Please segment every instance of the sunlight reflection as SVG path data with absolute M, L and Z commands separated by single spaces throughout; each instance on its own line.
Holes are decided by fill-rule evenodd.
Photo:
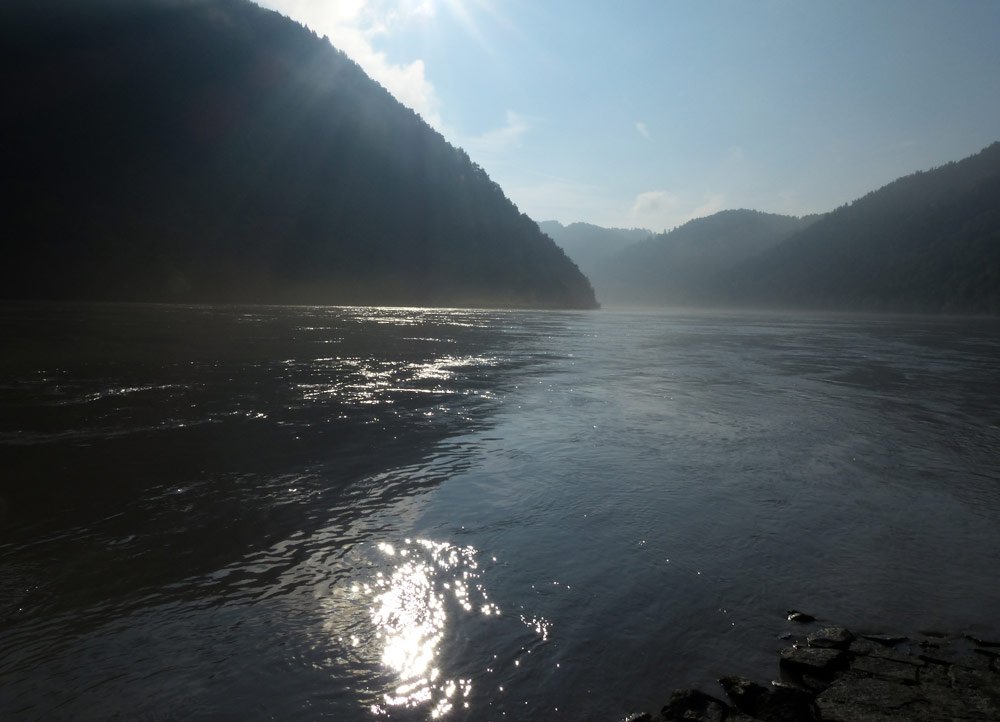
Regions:
M 350 320 L 365 324 L 372 323 L 399 326 L 418 326 L 428 324 L 449 327 L 486 328 L 489 322 L 489 313 L 482 311 L 462 309 L 412 307 L 340 307 L 340 312 L 347 308 L 350 312 Z
M 304 402 L 327 402 L 336 399 L 361 405 L 393 405 L 405 394 L 425 394 L 443 396 L 472 394 L 485 398 L 492 398 L 490 391 L 466 388 L 459 370 L 468 369 L 477 371 L 498 364 L 498 359 L 478 356 L 444 356 L 420 363 L 352 357 L 324 357 L 307 361 L 285 360 L 284 365 L 298 369 L 310 377 L 294 385 Z
M 408 368 L 414 371 L 414 379 L 438 379 L 443 380 L 453 378 L 455 368 L 470 367 L 482 368 L 496 365 L 495 359 L 472 356 L 459 357 L 453 356 L 444 356 L 432 362 L 410 364 Z
M 457 605 L 463 612 L 495 617 L 501 610 L 490 601 L 479 579 L 477 552 L 473 547 L 461 547 L 423 539 L 407 540 L 402 545 L 379 544 L 378 548 L 389 563 L 396 564 L 389 573 L 378 572 L 372 584 L 364 587 L 371 597 L 370 614 L 382 652 L 381 661 L 396 674 L 400 683 L 383 697 L 386 707 L 406 707 L 429 706 L 431 718 L 440 718 L 452 710 L 456 704 L 464 705 L 472 690 L 471 680 L 446 678 L 442 675 L 441 644 L 448 627 L 450 606 Z M 388 711 L 376 704 L 371 711 L 382 714 Z

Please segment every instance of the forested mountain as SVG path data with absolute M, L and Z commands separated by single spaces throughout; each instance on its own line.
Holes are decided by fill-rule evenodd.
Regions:
M 753 305 L 913 312 L 1000 313 L 1000 143 L 995 143 L 974 156 L 928 171 L 906 176 L 824 216 L 821 220 L 769 251 L 747 262 L 725 281 L 728 302 Z
M 624 249 L 593 272 L 592 278 L 602 302 L 606 304 L 797 308 L 816 309 L 938 313 L 1000 313 L 1000 142 L 968 158 L 897 180 L 827 214 L 797 218 L 745 210 L 725 211 L 697 220 Z
M 519 212 L 484 171 L 371 80 L 342 53 L 298 24 L 241 0 L 8 0 L 0 5 L 0 79 L 4 96 L 0 118 L 0 164 L 8 182 L 0 204 L 1 296 L 149 300 L 491 305 L 595 307 L 590 283 L 533 221 Z
M 555 241 L 589 278 L 602 269 L 608 259 L 630 245 L 645 239 L 653 234 L 648 229 L 632 228 L 634 229 L 608 228 L 586 223 L 578 222 L 565 225 L 555 220 L 538 222 L 540 229 Z
M 814 221 L 816 217 L 799 218 L 750 210 L 729 210 L 691 221 L 668 232 L 654 235 L 621 251 L 609 260 L 591 276 L 602 302 L 631 305 L 692 305 L 715 304 L 726 288 L 719 285 L 726 274 L 753 256 L 773 247 Z

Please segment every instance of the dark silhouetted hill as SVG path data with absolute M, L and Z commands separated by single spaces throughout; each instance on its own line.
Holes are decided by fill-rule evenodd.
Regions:
M 906 176 L 828 214 L 813 225 L 743 265 L 728 278 L 727 300 L 749 305 L 905 312 L 987 313 L 1000 314 L 1000 142 L 972 156 L 928 171 Z
M 539 223 L 540 229 L 555 241 L 589 278 L 600 271 L 608 260 L 623 249 L 652 235 L 648 229 L 632 228 L 634 229 L 608 228 L 580 222 L 564 225 L 557 221 L 543 221 Z
M 629 305 L 672 305 L 683 306 L 716 305 L 727 288 L 721 285 L 727 274 L 752 257 L 774 247 L 794 233 L 808 226 L 816 217 L 799 218 L 750 210 L 728 210 L 688 222 L 668 232 L 654 235 L 619 252 L 591 276 L 602 303 Z
M 3 255 L 0 296 L 95 299 L 592 307 L 596 304 L 588 280 L 484 172 L 324 40 L 279 15 L 241 0 L 8 0 L 0 5 L 0 79 L 4 96 L 0 113 L 1 161 L 6 189 L 0 201 L 0 241 Z
M 796 218 L 744 210 L 723 212 L 697 220 L 624 249 L 591 275 L 601 301 L 608 304 L 794 308 L 891 312 L 1000 314 L 1000 142 L 970 157 L 897 180 L 825 215 Z

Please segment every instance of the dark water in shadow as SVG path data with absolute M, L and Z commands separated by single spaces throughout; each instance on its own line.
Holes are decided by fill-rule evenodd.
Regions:
M 1000 375 L 1000 325 L 982 320 L 305 308 L 6 305 L 0 311 L 5 346 L 0 385 L 0 718 L 89 719 L 612 719 L 629 709 L 658 708 L 671 688 L 692 684 L 709 688 L 720 673 L 771 676 L 785 608 L 798 607 L 840 623 L 904 632 L 933 627 L 1000 637 L 994 611 L 1000 607 Z

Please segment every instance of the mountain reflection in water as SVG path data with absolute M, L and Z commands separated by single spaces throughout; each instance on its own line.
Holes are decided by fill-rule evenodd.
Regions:
M 996 636 L 1000 586 L 993 568 L 1000 555 L 1000 331 L 995 321 L 914 318 L 508 312 L 419 309 L 6 304 L 0 310 L 5 347 L 0 385 L 0 687 L 0 717 L 60 719 L 268 718 L 283 719 L 612 719 L 630 709 L 656 709 L 674 686 L 711 686 L 719 674 L 771 675 L 785 608 L 799 607 L 842 623 L 901 631 L 939 627 Z

